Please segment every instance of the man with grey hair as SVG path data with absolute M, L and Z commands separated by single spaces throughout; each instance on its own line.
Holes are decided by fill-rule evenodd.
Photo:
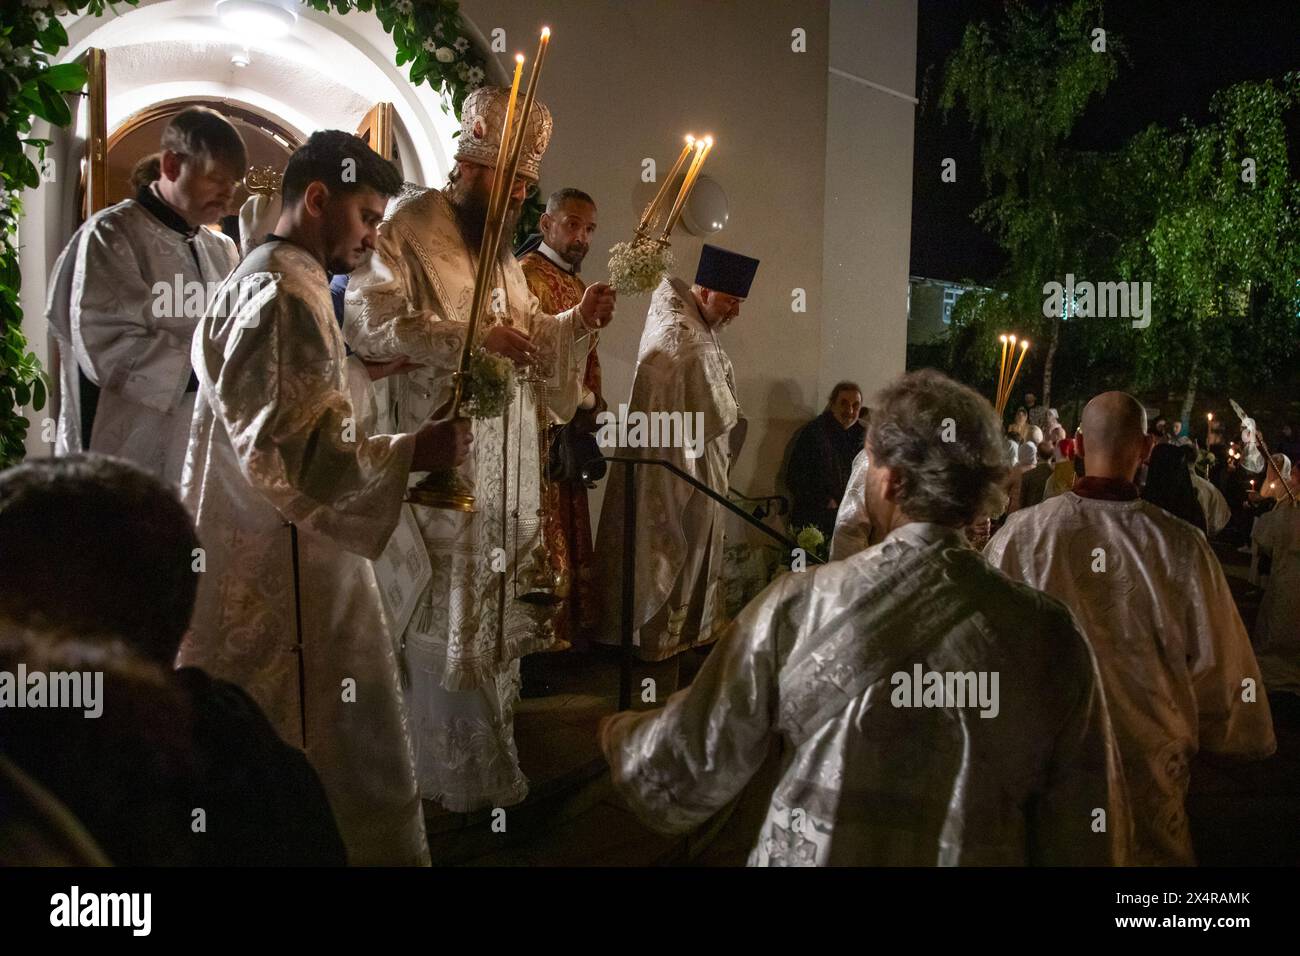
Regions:
M 1194 858 L 1184 807 L 1191 759 L 1199 750 L 1258 759 L 1276 748 L 1269 706 L 1256 660 L 1220 565 L 1205 538 L 1194 526 L 1141 499 L 1133 480 L 1155 443 L 1142 405 L 1130 395 L 1115 391 L 1095 396 L 1083 410 L 1081 446 L 1086 472 L 1067 492 L 1011 516 L 984 551 L 991 565 L 1065 602 L 1076 615 L 1096 655 L 1119 746 L 1135 817 L 1135 863 L 1146 865 L 1194 865 Z
M 1007 468 L 999 423 L 991 406 L 974 391 L 930 370 L 906 374 L 884 390 L 872 407 L 864 498 L 877 544 L 845 560 L 779 578 L 746 608 L 724 634 L 691 687 L 674 695 L 660 712 L 625 712 L 605 719 L 600 738 L 616 786 L 646 823 L 671 832 L 696 826 L 739 793 L 764 760 L 772 736 L 786 743 L 786 760 L 749 861 L 751 865 L 953 865 L 1104 864 L 1125 862 L 1130 827 L 1107 713 L 1091 652 L 1065 606 L 994 571 L 966 544 L 961 528 L 1001 509 Z

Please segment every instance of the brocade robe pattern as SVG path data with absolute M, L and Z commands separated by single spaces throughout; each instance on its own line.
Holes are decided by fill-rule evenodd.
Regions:
M 1209 536 L 1212 537 L 1221 531 L 1231 519 L 1231 510 L 1222 492 L 1208 480 L 1192 471 L 1191 477 L 1196 495 L 1206 519 Z
M 365 373 L 351 368 L 334 315 L 324 269 L 307 251 L 287 241 L 271 241 L 257 247 L 232 274 L 225 288 L 232 291 L 229 308 L 213 307 L 195 336 L 193 358 L 200 385 L 183 485 L 184 500 L 195 515 L 206 561 L 191 630 L 182 646 L 178 662 L 240 684 L 257 701 L 286 742 L 303 745 L 300 693 L 305 701 L 305 752 L 322 779 L 352 864 L 399 865 L 429 862 L 398 669 L 373 565 L 397 523 L 415 443 L 412 435 L 370 435 L 363 429 L 366 410 L 354 408 L 348 381 Z M 296 640 L 300 619 L 305 679 L 300 687 Z M 298 593 L 289 521 L 298 527 Z
M 1034 507 L 1013 513 L 983 551 L 993 567 L 1064 602 L 1074 613 L 1095 652 L 1122 757 L 1135 819 L 1135 862 L 1140 865 L 1194 865 L 1185 807 L 1191 759 L 1198 749 L 1249 758 L 1267 757 L 1276 748 L 1269 706 L 1257 663 L 1219 562 L 1199 529 L 1143 500 L 1119 501 L 1084 498 L 1070 490 Z M 1246 680 L 1253 681 L 1252 701 L 1243 700 Z
M 419 780 L 423 795 L 455 813 L 509 805 L 525 799 L 528 783 L 519 769 L 513 734 L 513 709 L 518 691 L 518 657 L 548 648 L 554 639 L 549 610 L 516 600 L 516 579 L 539 537 L 539 423 L 567 421 L 577 406 L 588 333 L 575 309 L 555 316 L 542 312 L 513 257 L 495 263 L 493 287 L 504 292 L 497 312 L 490 303 L 478 335 L 503 322 L 530 335 L 544 387 L 520 384 L 504 417 L 474 420 L 472 448 L 459 473 L 477 496 L 474 514 L 416 505 L 413 509 L 430 556 L 433 577 L 401 639 Z M 391 378 L 392 411 L 399 431 L 414 431 L 450 398 L 471 308 L 476 255 L 467 248 L 448 199 L 441 191 L 408 186 L 389 209 L 370 261 L 351 275 L 345 302 L 344 336 L 357 354 L 371 360 L 404 354 L 424 368 Z M 540 416 L 535 394 L 547 397 Z
M 675 693 L 661 711 L 620 713 L 604 726 L 601 740 L 617 788 L 644 823 L 670 833 L 695 828 L 736 796 L 764 761 L 772 735 L 782 742 L 780 776 L 748 863 L 759 866 L 866 865 L 1101 865 L 1126 863 L 1131 831 L 1119 762 L 1092 653 L 1064 605 L 996 573 L 952 528 L 911 523 L 892 532 L 879 544 L 842 561 L 780 576 L 729 625 L 690 688 Z M 955 699 L 916 706 L 919 693 L 901 694 L 897 676 L 916 672 L 999 674 L 994 708 Z M 1098 808 L 1105 810 L 1105 832 L 1095 830 Z
M 185 391 L 191 377 L 190 346 L 193 333 L 216 288 L 238 263 L 238 251 L 230 238 L 201 225 L 190 240 L 158 220 L 139 202 L 129 198 L 95 214 L 80 228 L 59 257 L 51 279 L 47 318 L 61 350 L 60 404 L 55 451 L 61 455 L 83 450 L 78 368 L 101 389 L 91 431 L 89 451 L 124 457 L 174 485 L 179 485 L 196 393 Z M 159 282 L 167 291 L 154 290 Z
M 638 656 L 647 661 L 661 660 L 718 638 L 725 602 L 723 582 L 724 513 L 719 505 L 660 466 L 638 467 L 636 481 L 637 555 L 633 618 Z M 732 365 L 717 339 L 716 332 L 705 323 L 688 284 L 677 278 L 665 278 L 654 292 L 640 344 L 627 413 L 703 414 L 702 455 L 691 459 L 681 447 L 604 449 L 608 455 L 665 459 L 725 497 L 729 487 L 729 434 L 740 418 Z M 603 612 L 597 638 L 606 643 L 619 643 L 622 600 L 623 507 L 626 465 L 612 464 L 595 544 Z
M 866 476 L 869 465 L 868 449 L 863 448 L 853 460 L 850 476 L 838 509 L 828 555 L 830 561 L 839 561 L 865 550 L 870 544 L 870 518 L 866 508 Z
M 595 588 L 594 550 L 587 486 L 582 480 L 548 482 L 547 531 L 548 545 L 568 581 L 569 595 L 556 614 L 555 630 L 560 643 L 581 646 L 594 624 L 599 595 Z M 578 306 L 587 285 L 578 275 L 561 269 L 544 254 L 535 250 L 520 257 L 520 264 L 531 292 L 537 297 L 542 313 L 558 314 Z M 583 393 L 589 391 L 599 399 L 601 392 L 601 373 L 596 347 L 599 334 L 592 334 L 582 380 Z M 549 449 L 562 425 L 550 428 L 547 445 Z M 585 413 L 578 412 L 575 417 L 582 419 Z
M 1259 611 L 1254 635 L 1260 666 L 1271 690 L 1300 694 L 1300 508 L 1281 501 L 1277 506 L 1257 519 L 1252 529 L 1252 540 L 1257 552 L 1271 556 L 1271 570 Z

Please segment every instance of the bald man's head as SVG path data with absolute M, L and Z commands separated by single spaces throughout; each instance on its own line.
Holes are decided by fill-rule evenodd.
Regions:
M 1081 421 L 1085 473 L 1090 476 L 1117 478 L 1130 481 L 1134 480 L 1139 467 L 1149 456 L 1153 439 L 1147 433 L 1147 420 L 1145 410 L 1139 401 L 1125 392 L 1111 391 L 1096 396 L 1085 406 Z

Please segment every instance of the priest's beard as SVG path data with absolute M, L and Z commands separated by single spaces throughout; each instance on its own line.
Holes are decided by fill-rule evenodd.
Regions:
M 472 254 L 477 255 L 482 246 L 489 196 L 486 188 L 478 190 L 461 178 L 449 184 L 446 194 L 452 206 L 460 232 Z M 496 252 L 497 258 L 503 263 L 513 256 L 513 238 L 522 210 L 522 204 L 511 201 L 507 208 L 499 247 Z

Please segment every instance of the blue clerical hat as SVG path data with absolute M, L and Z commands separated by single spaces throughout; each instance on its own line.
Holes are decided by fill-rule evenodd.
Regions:
M 695 280 L 696 285 L 742 299 L 747 298 L 760 260 L 705 243 L 702 250 Z

